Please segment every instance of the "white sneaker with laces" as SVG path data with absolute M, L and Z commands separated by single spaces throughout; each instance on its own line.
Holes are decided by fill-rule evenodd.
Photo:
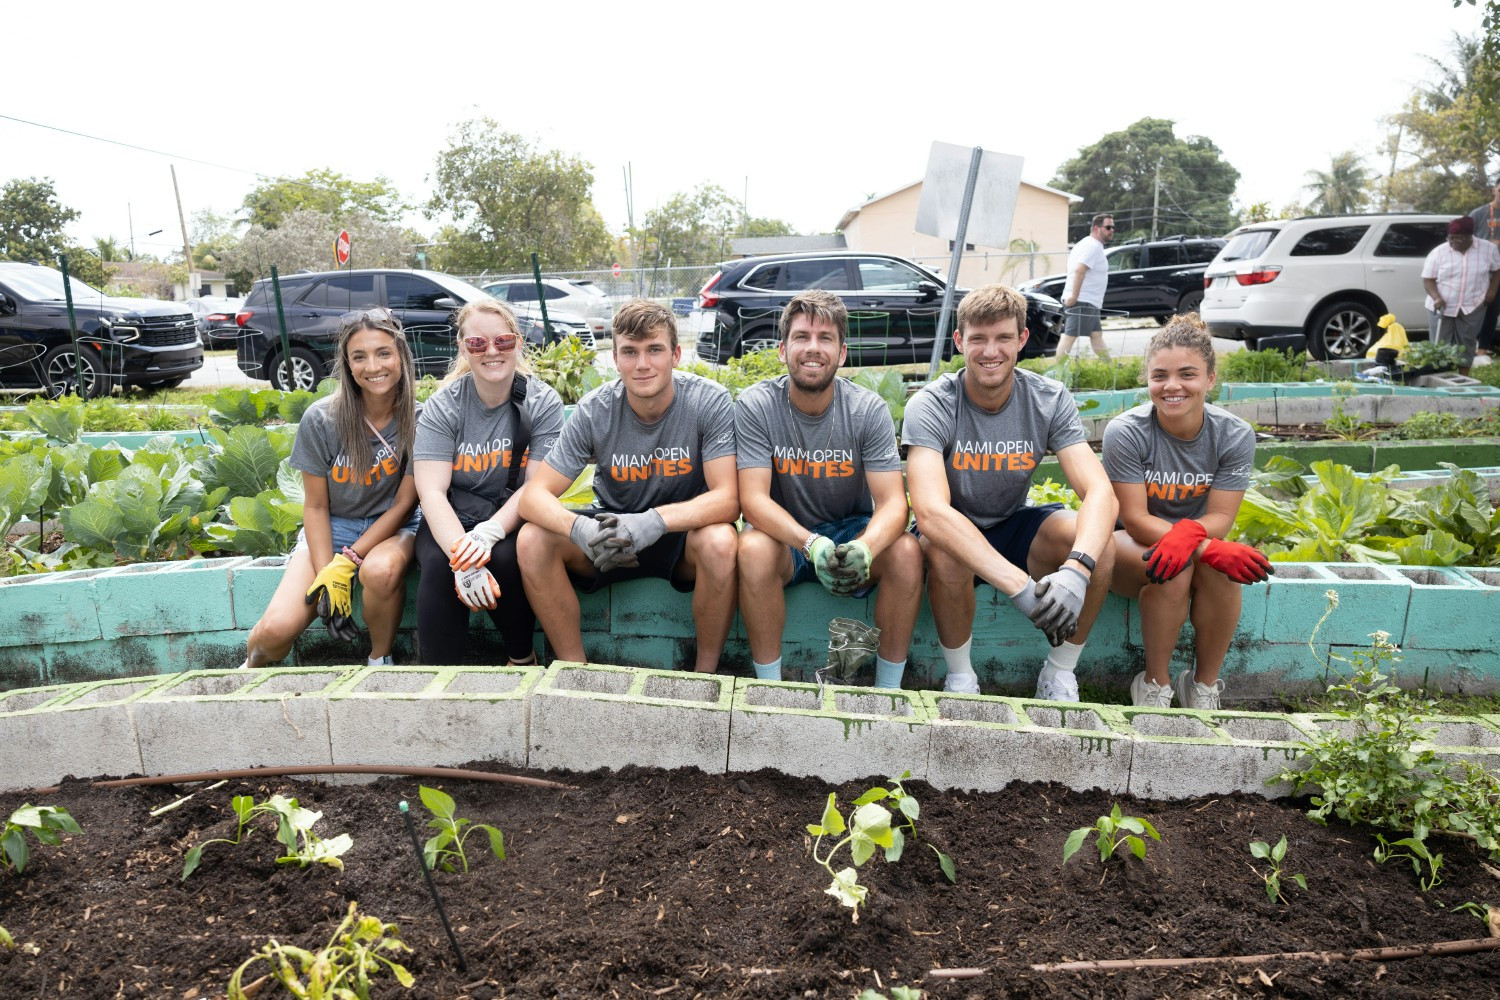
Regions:
M 1215 711 L 1220 709 L 1220 696 L 1225 686 L 1221 677 L 1212 684 L 1201 683 L 1196 680 L 1194 670 L 1190 667 L 1179 674 L 1173 684 L 1180 706 L 1186 708 Z
M 1163 708 L 1171 708 L 1174 688 L 1169 684 L 1156 684 L 1147 679 L 1146 673 L 1143 671 L 1135 675 L 1130 686 L 1132 705 L 1136 707 Z
M 1049 665 L 1043 667 L 1038 677 L 1036 698 L 1049 701 L 1072 702 L 1079 702 L 1079 691 L 1075 674 L 1072 670 L 1064 671 Z
M 388 654 L 380 658 L 367 658 L 367 662 L 369 666 L 393 666 L 393 661 L 392 656 Z
M 943 690 L 947 693 L 980 694 L 980 690 L 976 675 L 971 673 L 949 673 L 945 678 Z

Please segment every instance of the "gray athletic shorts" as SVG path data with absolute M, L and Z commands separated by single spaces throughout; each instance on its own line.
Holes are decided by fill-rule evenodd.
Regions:
M 1090 336 L 1102 329 L 1100 306 L 1079 301 L 1075 306 L 1066 309 L 1064 335 L 1072 337 Z

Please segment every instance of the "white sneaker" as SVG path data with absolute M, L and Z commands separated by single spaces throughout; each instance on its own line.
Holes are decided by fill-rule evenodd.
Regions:
M 943 690 L 947 693 L 979 694 L 980 690 L 976 675 L 971 673 L 949 673 L 945 678 Z
M 1130 686 L 1132 705 L 1136 707 L 1161 708 L 1171 708 L 1174 688 L 1169 684 L 1156 684 L 1147 679 L 1147 674 L 1143 671 L 1135 675 Z
M 1196 682 L 1194 670 L 1190 668 L 1181 672 L 1176 678 L 1173 684 L 1180 706 L 1186 708 L 1215 711 L 1220 709 L 1220 696 L 1225 686 L 1221 677 L 1212 684 Z
M 393 666 L 393 661 L 392 656 L 388 654 L 380 658 L 367 658 L 367 664 L 370 666 Z
M 1063 671 L 1049 665 L 1043 667 L 1038 677 L 1036 698 L 1049 701 L 1072 702 L 1079 702 L 1079 691 L 1074 671 Z

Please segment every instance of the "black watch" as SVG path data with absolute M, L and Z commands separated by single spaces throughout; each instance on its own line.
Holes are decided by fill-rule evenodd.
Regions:
M 1076 561 L 1088 569 L 1091 574 L 1095 569 L 1095 560 L 1090 556 L 1080 551 L 1074 550 L 1069 554 L 1068 559 Z

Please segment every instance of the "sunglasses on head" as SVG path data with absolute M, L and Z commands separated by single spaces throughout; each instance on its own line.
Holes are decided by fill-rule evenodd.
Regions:
M 497 352 L 504 353 L 515 349 L 519 338 L 514 334 L 503 334 L 490 338 L 475 336 L 463 337 L 462 342 L 466 350 L 475 355 L 485 354 L 491 343 Z
M 350 329 L 369 328 L 385 329 L 395 332 L 400 330 L 400 325 L 390 309 L 383 307 L 375 307 L 347 312 L 340 316 L 340 321 L 343 326 Z

